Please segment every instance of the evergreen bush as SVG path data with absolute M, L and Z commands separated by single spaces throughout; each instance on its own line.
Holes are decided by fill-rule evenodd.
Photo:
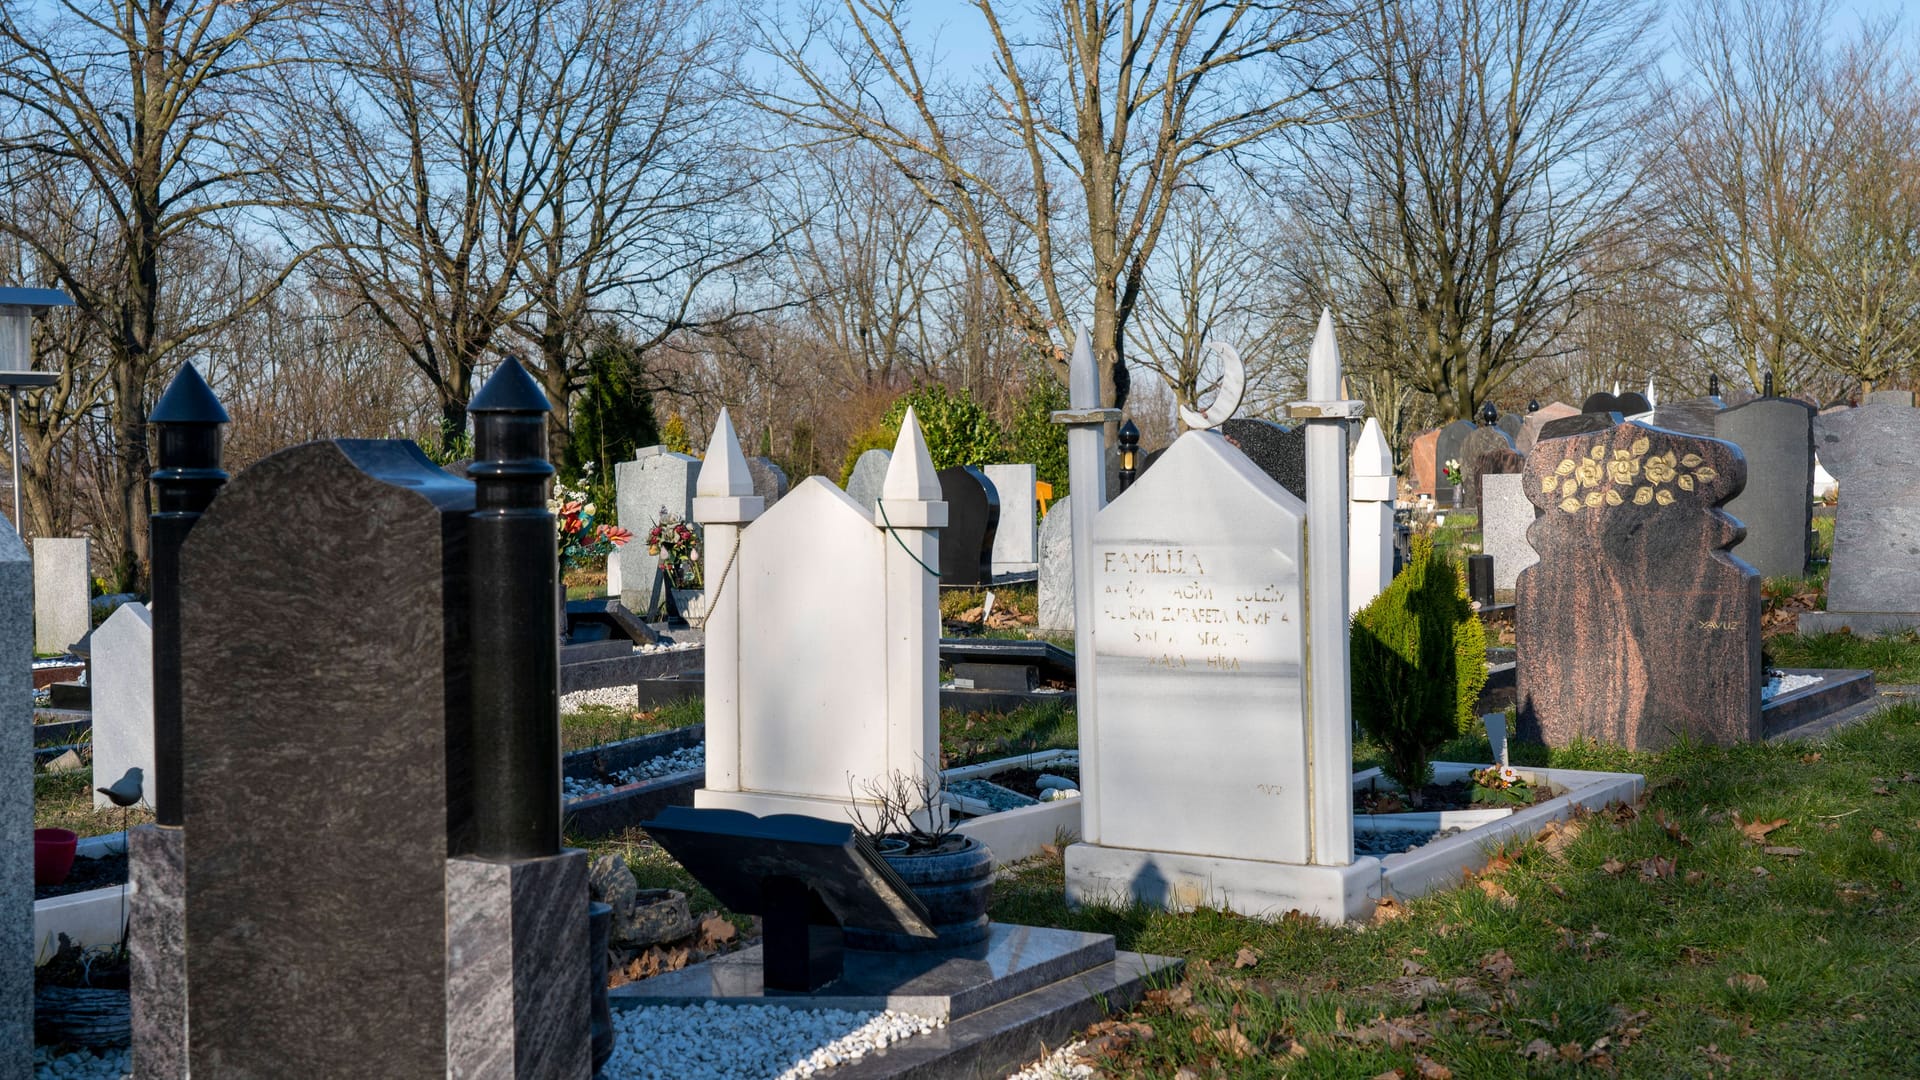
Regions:
M 1430 776 L 1430 754 L 1449 740 L 1470 730 L 1476 719 L 1476 703 L 1486 682 L 1485 631 L 1472 608 L 1460 569 L 1424 535 L 1414 537 L 1410 562 L 1384 591 L 1354 617 L 1351 638 L 1352 703 L 1359 727 L 1383 747 L 1387 759 L 1382 770 L 1415 800 Z

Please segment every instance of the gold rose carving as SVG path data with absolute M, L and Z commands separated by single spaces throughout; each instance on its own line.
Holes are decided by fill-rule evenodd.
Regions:
M 1701 455 L 1690 453 L 1680 456 L 1672 451 L 1650 455 L 1651 439 L 1640 436 L 1629 448 L 1609 450 L 1605 445 L 1592 447 L 1584 456 L 1562 459 L 1552 474 L 1542 477 L 1541 494 L 1559 494 L 1559 508 L 1568 513 L 1601 506 L 1620 506 L 1629 501 L 1637 507 L 1653 503 L 1665 507 L 1675 503 L 1673 488 L 1690 492 L 1700 485 L 1716 479 L 1718 474 Z M 1630 497 L 1621 492 L 1631 487 Z

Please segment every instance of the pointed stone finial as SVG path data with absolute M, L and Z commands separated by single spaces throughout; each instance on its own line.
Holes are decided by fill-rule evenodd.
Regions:
M 217 424 L 229 422 L 229 417 L 213 391 L 191 362 L 186 362 L 148 416 L 148 422 L 158 424 Z
M 1650 375 L 1646 385 L 1645 396 L 1649 404 L 1657 406 L 1658 402 L 1653 380 Z
M 696 485 L 696 497 L 746 497 L 754 494 L 751 474 L 728 411 L 723 407 L 716 421 Z
M 1720 397 L 1720 381 L 1717 372 L 1710 372 L 1709 378 L 1708 395 L 1715 398 Z
M 1331 308 L 1323 308 L 1308 359 L 1307 393 L 1309 398 L 1331 401 L 1339 395 L 1342 373 Z
M 552 409 L 549 400 L 537 381 L 525 369 L 518 358 L 510 355 L 503 359 L 493 374 L 469 402 L 468 413 L 548 413 Z
M 941 487 L 915 409 L 909 406 L 903 419 L 898 437 L 883 480 L 882 498 L 891 501 L 939 501 L 942 497 Z
M 1393 461 L 1392 450 L 1376 418 L 1367 417 L 1357 440 L 1353 456 L 1353 471 L 1355 476 L 1388 477 L 1393 475 Z
M 1616 379 L 1612 387 L 1612 391 L 1613 396 L 1618 397 L 1621 392 L 1621 383 Z
M 1070 402 L 1073 409 L 1090 409 L 1100 407 L 1100 375 L 1091 346 L 1091 332 L 1084 323 L 1078 326 L 1069 366 L 1069 380 Z

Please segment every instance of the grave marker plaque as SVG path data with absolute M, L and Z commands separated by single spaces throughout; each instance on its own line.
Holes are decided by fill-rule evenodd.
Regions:
M 1462 454 L 1462 448 L 1467 439 L 1480 429 L 1469 419 L 1460 419 L 1452 422 L 1440 429 L 1435 451 L 1436 481 L 1439 486 L 1436 490 L 1448 488 L 1443 472 L 1448 461 L 1457 461 L 1464 470 L 1465 460 Z
M 863 452 L 859 457 L 845 487 L 846 493 L 868 513 L 872 513 L 880 498 L 882 487 L 891 459 L 891 451 L 872 449 Z
M 1528 460 L 1524 490 L 1542 515 L 1527 533 L 1540 561 L 1520 574 L 1516 592 L 1516 642 L 1521 731 L 1556 746 L 1582 736 L 1631 749 L 1657 749 L 1686 733 L 1719 745 L 1761 738 L 1760 576 L 1729 552 L 1742 530 L 1720 507 L 1745 485 L 1746 464 L 1736 445 L 1627 422 L 1609 430 L 1539 443 Z
M 1228 420 L 1217 429 L 1244 452 L 1247 457 L 1296 497 L 1304 498 L 1306 490 L 1304 428 L 1290 429 L 1268 421 L 1253 419 L 1236 418 Z

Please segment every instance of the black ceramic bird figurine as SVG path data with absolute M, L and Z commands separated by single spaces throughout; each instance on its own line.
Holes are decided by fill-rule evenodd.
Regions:
M 130 767 L 121 778 L 108 787 L 102 787 L 95 789 L 107 797 L 116 807 L 127 808 L 137 805 L 144 796 L 144 773 L 140 767 Z

